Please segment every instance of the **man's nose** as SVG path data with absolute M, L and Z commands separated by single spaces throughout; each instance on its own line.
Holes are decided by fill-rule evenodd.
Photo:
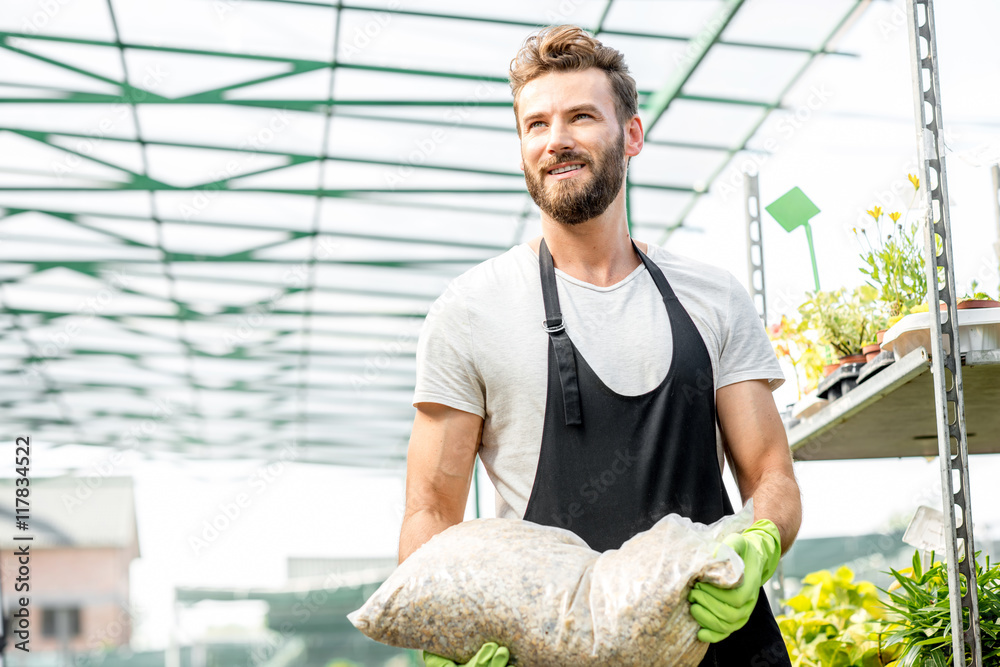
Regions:
M 554 121 L 550 126 L 548 141 L 546 148 L 549 154 L 556 154 L 563 151 L 570 150 L 576 145 L 567 123 L 560 121 Z

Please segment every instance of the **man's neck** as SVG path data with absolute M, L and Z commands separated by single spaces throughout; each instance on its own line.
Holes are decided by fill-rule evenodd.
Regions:
M 547 247 L 552 255 L 555 267 L 577 279 L 598 286 L 610 286 L 624 279 L 641 263 L 632 246 L 632 241 L 629 236 L 623 207 L 616 206 L 617 201 L 601 216 L 576 225 L 566 225 L 555 221 L 542 214 L 542 228 Z M 531 240 L 529 244 L 536 253 L 539 249 L 541 236 Z M 637 242 L 642 251 L 646 252 L 647 248 L 645 244 Z

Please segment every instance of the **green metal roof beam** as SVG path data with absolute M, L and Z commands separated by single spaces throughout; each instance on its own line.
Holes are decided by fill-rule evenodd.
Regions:
M 66 348 L 59 353 L 68 357 L 77 356 L 119 356 L 136 362 L 148 358 L 168 359 L 177 357 L 177 353 L 167 352 L 128 352 L 117 350 L 89 348 Z M 206 359 L 219 360 L 235 359 L 244 360 L 249 359 L 260 362 L 277 364 L 287 361 L 287 355 L 281 351 L 252 357 L 237 355 L 233 352 L 217 354 L 200 349 L 195 350 L 195 356 Z M 349 351 L 337 350 L 312 350 L 314 356 L 330 359 L 351 359 L 356 361 L 362 354 L 381 353 L 381 349 L 373 348 L 369 350 L 353 350 Z M 57 359 L 61 357 L 39 356 L 30 353 L 26 357 L 19 354 L 0 354 L 0 359 L 20 360 L 30 363 Z M 414 351 L 401 350 L 393 353 L 393 357 L 412 358 L 416 355 Z M 357 370 L 357 364 L 339 366 L 333 365 L 318 368 L 326 370 L 332 368 Z M 155 372 L 160 372 L 163 370 L 144 367 Z M 247 351 L 250 349 L 242 346 L 241 350 Z M 275 330 L 268 330 L 269 334 Z
M 380 122 L 431 126 L 435 127 L 452 128 L 457 125 L 454 121 L 440 121 L 429 119 L 375 115 L 338 111 L 337 117 Z M 733 150 L 730 146 L 705 143 L 646 139 L 645 144 L 669 147 L 723 152 Z M 495 132 L 516 135 L 516 129 L 512 123 L 501 126 L 461 123 L 462 129 L 466 129 Z M 227 150 L 233 150 L 222 146 L 199 145 L 168 142 L 146 142 L 153 144 L 184 146 L 196 148 L 217 148 Z M 762 103 L 752 101 L 732 99 L 729 103 L 738 104 L 747 103 L 756 106 Z M 703 100 L 708 98 L 696 96 L 681 96 L 681 99 L 692 99 Z M 67 133 L 49 133 L 70 136 L 79 136 L 84 137 L 88 135 L 71 135 Z M 113 138 L 117 141 L 130 141 L 125 139 Z M 267 152 L 262 150 L 257 152 Z M 716 100 L 721 98 L 712 98 Z
M 459 107 L 470 104 L 469 100 L 443 99 L 439 100 L 399 99 L 308 99 L 288 100 L 266 99 L 224 99 L 213 90 L 182 98 L 167 98 L 153 94 L 141 89 L 129 89 L 141 92 L 146 96 L 139 104 L 189 104 L 194 105 L 219 104 L 317 113 L 329 107 Z M 122 96 L 85 92 L 68 92 L 65 98 L 8 97 L 4 99 L 4 103 L 31 104 L 39 103 L 52 104 L 114 104 L 122 102 Z M 744 98 L 716 97 L 676 94 L 669 100 L 679 99 L 745 106 L 765 106 L 770 103 Z M 475 103 L 476 107 L 501 108 L 512 109 L 512 101 L 498 101 L 480 100 Z M 664 88 L 640 105 L 643 109 L 653 108 L 664 94 Z
M 318 63 L 298 61 L 290 61 L 291 71 L 262 77 L 233 84 L 198 93 L 193 95 L 174 99 L 178 102 L 186 101 L 191 97 L 211 96 L 225 103 L 222 93 L 268 82 L 287 78 L 301 74 L 328 68 L 331 66 L 327 63 Z
M 528 21 L 431 12 L 423 12 L 374 6 L 342 5 L 340 9 L 352 11 L 393 14 L 423 18 L 444 19 L 539 29 L 547 25 Z M 677 41 L 689 41 L 691 37 L 684 35 L 653 33 L 607 29 L 601 27 L 610 8 L 610 2 L 599 22 L 599 30 L 601 34 L 608 35 Z M 717 42 L 722 45 L 771 50 L 809 52 L 807 48 L 776 45 L 761 43 L 720 41 Z M 256 0 L 262 2 L 274 2 L 328 8 L 332 5 L 307 0 Z M 836 55 L 856 56 L 856 54 L 844 52 Z
M 604 24 L 611 10 L 614 0 L 608 0 L 592 32 L 595 36 L 600 34 L 603 30 Z
M 9 31 L 0 31 L 0 45 L 12 49 L 16 48 L 6 44 L 7 37 L 84 45 L 152 51 L 171 53 L 297 64 L 319 68 L 332 66 L 329 62 L 306 59 L 190 48 L 134 43 L 119 43 L 84 38 L 37 34 Z M 858 57 L 854 52 L 828 51 L 823 48 L 817 49 L 769 44 L 719 40 L 719 45 L 800 53 L 820 53 L 851 57 Z M 601 29 L 601 34 L 618 36 L 688 42 L 690 36 Z M 537 29 L 543 25 L 526 22 L 497 20 L 466 16 L 442 15 L 443 17 L 458 20 L 503 23 Z M 425 13 L 407 12 L 375 7 L 343 7 L 360 11 L 395 13 L 422 16 L 435 16 Z M 450 74 L 442 72 L 441 76 L 452 76 L 456 78 L 486 79 L 507 82 L 506 78 L 498 76 L 455 73 Z M 364 65 L 337 63 L 335 67 L 364 67 Z M 89 73 L 96 78 L 101 78 L 99 74 Z M 110 79 L 107 81 L 122 85 Z M 332 5 L 322 5 L 332 9 Z
M 333 230 L 324 230 L 321 235 L 332 237 L 430 245 L 496 251 L 506 251 L 510 246 L 428 238 L 389 236 Z M 85 212 L 69 213 L 44 209 L 18 209 L 18 213 L 30 210 L 60 218 L 84 228 L 109 235 L 115 238 L 122 238 L 131 245 L 147 248 L 156 247 L 127 239 L 106 230 L 83 223 L 78 218 L 89 216 L 121 220 L 130 220 L 139 223 L 149 222 L 148 218 L 139 218 L 122 214 Z M 218 221 L 197 221 L 160 217 L 160 221 L 173 223 L 239 230 L 289 232 L 287 225 L 251 225 Z M 266 284 L 256 281 L 249 281 L 241 284 Z M 296 232 L 304 236 L 309 236 L 309 232 Z M 16 278 L 9 281 L 0 280 L 0 284 L 7 282 L 15 282 Z M 185 275 L 184 279 L 196 279 Z M 10 216 L 0 216 L 1 220 Z M 204 280 L 214 280 L 205 276 Z
M 193 144 L 181 142 L 159 141 L 142 141 L 143 145 L 150 145 L 189 148 L 203 150 L 214 150 L 251 155 L 269 155 L 289 158 L 291 163 L 236 175 L 232 177 L 182 189 L 206 189 L 225 184 L 234 180 L 291 167 L 310 162 L 322 162 L 323 158 L 315 155 L 292 153 L 261 148 L 232 147 L 221 145 Z M 523 178 L 522 172 L 477 169 L 451 165 L 417 164 L 405 162 L 327 155 L 325 159 L 341 162 L 438 170 L 486 175 Z M 43 132 L 0 127 L 0 130 L 7 130 L 36 140 L 63 151 L 80 155 L 97 163 L 117 169 L 138 179 L 145 179 L 140 175 L 113 164 L 94 159 L 50 142 L 47 137 L 56 136 L 90 138 L 90 134 Z M 118 137 L 104 137 L 103 140 L 137 144 L 135 140 Z M 161 186 L 161 189 L 181 189 L 149 178 L 148 182 Z
M 188 191 L 215 189 L 239 192 L 248 190 L 228 188 L 229 184 L 233 181 L 264 173 L 272 172 L 313 161 L 322 161 L 318 156 L 292 154 L 276 151 L 256 150 L 218 146 L 196 146 L 174 142 L 142 142 L 147 145 L 181 146 L 211 150 L 215 150 L 253 154 L 259 153 L 290 158 L 289 164 L 276 166 L 236 175 L 232 177 L 182 188 L 146 177 L 124 169 L 119 169 L 134 176 L 131 189 L 183 190 Z M 515 178 L 519 180 L 524 177 L 521 172 L 478 169 L 450 165 L 412 164 L 404 162 L 333 156 L 326 156 L 326 159 L 343 162 L 384 166 L 393 166 Z M 692 188 L 686 186 L 636 183 L 637 187 L 685 192 L 692 192 Z M 41 141 L 56 148 L 63 148 L 42 139 L 47 133 L 16 131 Z M 117 165 L 94 159 L 95 162 L 118 169 Z M 404 192 L 404 190 L 393 188 L 388 192 Z M 712 149 L 723 153 L 727 149 L 720 148 Z M 74 151 L 64 150 L 86 157 Z M 126 189 L 119 186 L 111 189 Z M 59 135 L 63 136 L 81 136 L 79 135 Z M 124 142 L 130 140 L 116 139 Z
M 257 192 L 324 197 L 346 197 L 364 193 L 391 194 L 447 194 L 470 195 L 509 194 L 525 194 L 524 187 L 509 188 L 354 188 L 341 190 L 293 188 L 243 187 L 241 188 L 225 188 L 226 192 Z M 129 184 L 111 183 L 117 187 L 107 188 L 80 186 L 47 187 L 43 186 L 32 187 L 16 186 L 0 187 L 0 192 L 10 191 L 21 192 L 72 192 L 151 191 L 195 192 L 220 189 L 211 185 L 183 187 L 160 183 L 151 182 L 145 186 Z M 636 188 L 681 192 L 695 192 L 691 186 L 666 185 L 651 183 L 633 183 Z
M 12 46 L 7 41 L 6 37 L 0 37 L 0 47 L 12 52 L 76 73 L 98 81 L 111 84 L 120 88 L 123 88 L 123 83 L 88 70 L 75 66 L 29 51 Z
M 339 69 L 344 69 L 421 76 L 436 77 L 494 83 L 500 83 L 506 85 L 510 82 L 507 77 L 481 74 L 467 74 L 451 71 L 418 69 L 339 62 L 335 65 Z
M 728 165 L 731 160 L 746 144 L 763 124 L 771 111 L 779 107 L 781 102 L 816 59 L 819 53 L 823 53 L 830 43 L 846 25 L 861 9 L 869 4 L 872 0 L 856 0 L 851 8 L 823 40 L 821 48 L 814 53 L 790 79 L 780 93 L 776 102 L 768 108 L 765 112 L 743 137 L 740 143 L 741 148 L 730 153 L 729 159 L 722 163 L 713 173 L 708 180 L 709 186 L 702 192 L 695 193 L 688 205 L 681 213 L 674 226 L 666 231 L 658 243 L 664 244 L 671 234 L 683 225 L 685 219 L 701 196 L 709 191 L 711 186 Z
M 646 112 L 644 120 L 644 129 L 646 133 L 651 132 L 669 106 L 680 93 L 682 89 L 712 47 L 717 41 L 745 0 L 726 0 L 713 18 L 706 23 L 700 32 L 690 38 L 688 49 L 688 58 L 672 75 L 665 85 L 648 100 L 644 106 Z
M 77 214 L 65 212 L 34 209 L 35 211 L 50 216 L 103 235 L 118 242 L 123 246 L 150 249 L 155 249 L 155 246 L 137 241 L 112 231 L 97 227 L 81 222 L 77 218 Z M 1 220 L 16 214 L 1 215 L 0 220 Z M 18 209 L 16 215 L 27 211 L 26 209 Z M 51 237 L 46 237 L 44 241 L 51 241 Z M 86 275 L 96 275 L 87 271 Z
M 193 321 L 209 321 L 221 315 L 243 315 L 255 312 L 246 307 L 230 306 L 210 315 L 187 309 L 181 306 L 183 312 L 179 315 L 152 313 L 143 314 L 142 317 L 146 319 L 174 321 L 178 319 L 185 319 Z M 426 316 L 424 312 L 398 312 L 338 311 L 316 311 L 319 316 L 334 317 L 363 318 L 418 319 Z M 8 314 L 50 316 L 61 317 L 67 313 L 57 313 L 31 308 L 16 308 L 8 306 L 4 309 Z M 301 315 L 302 310 L 290 310 L 274 309 L 268 314 L 277 316 L 290 315 Z M 101 313 L 96 316 L 115 321 L 132 315 L 110 314 Z M 471 264 L 482 261 L 477 259 L 467 263 Z

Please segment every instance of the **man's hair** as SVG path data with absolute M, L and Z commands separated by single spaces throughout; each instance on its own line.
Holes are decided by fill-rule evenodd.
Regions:
M 638 94 L 635 81 L 629 73 L 622 53 L 603 44 L 580 28 L 573 25 L 560 25 L 545 28 L 527 38 L 515 58 L 511 61 L 509 78 L 514 100 L 513 106 L 516 120 L 518 116 L 518 102 L 521 89 L 532 80 L 552 72 L 579 71 L 594 67 L 605 71 L 611 85 L 619 127 L 625 127 L 638 110 Z M 518 133 L 520 136 L 520 127 L 518 119 Z

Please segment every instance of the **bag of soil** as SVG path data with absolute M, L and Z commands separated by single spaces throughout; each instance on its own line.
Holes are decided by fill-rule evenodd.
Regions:
M 466 663 L 484 643 L 493 641 L 510 649 L 511 663 L 524 667 L 587 667 L 633 665 L 681 667 L 698 666 L 709 645 L 696 639 L 700 627 L 690 613 L 686 595 L 699 579 L 723 587 L 734 587 L 742 579 L 743 563 L 721 538 L 748 528 L 754 519 L 750 503 L 739 513 L 706 526 L 672 514 L 624 543 L 620 549 L 597 553 L 571 531 L 513 519 L 482 519 L 463 522 L 436 535 L 400 565 L 362 607 L 347 617 L 367 637 L 393 646 L 425 650 Z

